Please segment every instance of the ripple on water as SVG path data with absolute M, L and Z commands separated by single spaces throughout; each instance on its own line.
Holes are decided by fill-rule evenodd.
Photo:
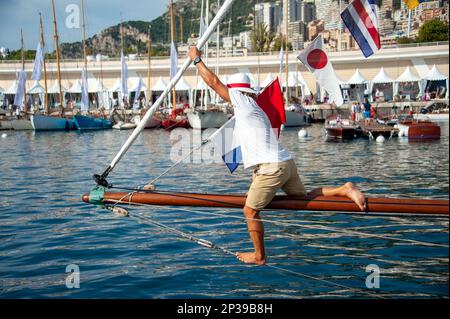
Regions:
M 303 274 L 364 291 L 367 265 L 376 263 L 382 270 L 382 294 L 398 297 L 448 297 L 448 248 L 423 246 L 388 239 L 350 235 L 349 231 L 448 245 L 448 220 L 430 220 L 387 217 L 374 217 L 294 212 L 263 212 L 264 219 L 283 221 L 291 226 L 266 223 L 267 247 L 271 263 L 299 275 L 291 274 L 265 267 L 256 268 L 239 264 L 234 257 L 210 251 L 156 228 L 140 217 L 145 216 L 186 231 L 234 251 L 248 251 L 251 247 L 241 211 L 193 209 L 189 211 L 157 207 L 131 209 L 131 218 L 118 218 L 107 211 L 88 206 L 80 202 L 80 197 L 92 187 L 91 175 L 102 171 L 130 133 L 108 131 L 82 134 L 70 133 L 45 134 L 13 133 L 0 144 L 8 152 L 2 152 L 0 167 L 2 172 L 0 213 L 0 298 L 269 298 L 325 298 L 368 297 L 367 293 L 338 287 L 301 275 Z M 404 140 L 391 140 L 381 146 L 365 140 L 341 143 L 326 142 L 323 127 L 319 125 L 309 128 L 310 138 L 300 141 L 297 136 L 298 130 L 285 130 L 281 142 L 292 152 L 308 190 L 323 185 L 335 186 L 347 182 L 356 183 L 370 196 L 448 198 L 449 172 L 448 152 L 449 148 L 448 126 L 443 131 L 445 135 L 439 143 L 411 144 Z M 171 165 L 169 133 L 162 131 L 146 131 L 140 138 L 111 176 L 111 182 L 121 186 L 143 185 Z M 214 193 L 245 193 L 249 185 L 251 172 L 240 170 L 231 176 L 222 165 L 183 164 L 158 184 L 160 190 Z M 81 270 L 81 290 L 65 289 L 65 267 L 70 264 L 78 264 Z M 228 216 L 207 216 L 212 212 Z

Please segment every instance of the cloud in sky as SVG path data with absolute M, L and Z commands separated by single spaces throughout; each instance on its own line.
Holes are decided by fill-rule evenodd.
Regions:
M 39 12 L 43 14 L 45 36 L 48 50 L 54 50 L 53 35 L 53 21 L 51 5 L 51 0 L 0 0 L 0 47 L 6 47 L 12 49 L 16 49 L 20 47 L 20 28 L 24 30 L 25 47 L 28 49 L 35 49 L 39 40 Z M 87 35 L 88 37 L 110 26 L 118 24 L 122 18 L 124 21 L 133 20 L 139 20 L 150 21 L 162 14 L 167 8 L 170 0 L 129 0 L 125 1 L 115 0 L 85 0 L 86 26 Z M 55 1 L 60 42 L 71 42 L 80 41 L 81 37 L 81 29 L 71 29 L 66 27 L 66 20 L 71 13 L 66 13 L 66 9 L 73 5 L 80 7 L 81 0 L 57 0 Z

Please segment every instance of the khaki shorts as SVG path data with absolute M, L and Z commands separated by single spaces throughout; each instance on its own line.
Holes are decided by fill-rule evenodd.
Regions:
M 299 175 L 294 160 L 281 163 L 263 164 L 258 166 L 254 172 L 253 181 L 247 196 L 246 206 L 255 210 L 263 210 L 270 204 L 276 195 L 277 191 L 281 188 L 288 196 L 306 196 L 306 191 Z

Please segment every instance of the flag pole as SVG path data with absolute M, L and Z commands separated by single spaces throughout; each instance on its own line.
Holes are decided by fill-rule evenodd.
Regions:
M 287 107 L 289 107 L 289 82 L 288 84 L 289 78 L 289 28 L 289 0 L 285 0 L 285 28 L 286 26 L 285 35 L 285 47 L 286 51 L 285 52 L 286 64 L 285 68 L 286 74 L 286 80 L 285 105 Z
M 116 156 L 111 163 L 107 170 L 101 175 L 94 176 L 94 178 L 99 185 L 108 186 L 106 179 L 107 177 L 121 160 L 138 137 L 154 114 L 158 109 L 192 63 L 191 59 L 187 58 L 182 67 L 177 74 L 169 83 L 166 89 L 151 108 L 147 112 L 145 116 Z M 214 19 L 198 42 L 197 47 L 199 49 L 203 48 L 203 47 L 209 39 L 214 31 L 227 13 L 235 1 L 236 0 L 226 0 Z

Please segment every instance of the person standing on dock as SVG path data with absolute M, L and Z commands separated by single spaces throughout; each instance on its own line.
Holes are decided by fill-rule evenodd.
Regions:
M 265 112 L 256 104 L 257 92 L 252 89 L 249 77 L 245 74 L 236 74 L 230 78 L 228 85 L 224 85 L 217 76 L 205 64 L 201 58 L 201 52 L 194 46 L 187 54 L 197 68 L 199 74 L 207 85 L 212 89 L 223 99 L 233 105 L 236 119 L 235 134 L 239 140 L 242 153 L 242 158 L 245 168 L 254 169 L 253 182 L 248 193 L 243 215 L 247 218 L 248 229 L 254 248 L 253 252 L 237 254 L 237 258 L 241 261 L 248 264 L 265 265 L 266 259 L 264 240 L 264 227 L 259 213 L 272 202 L 278 190 L 282 190 L 289 195 L 303 197 L 307 194 L 292 157 L 283 147 L 280 143 Z M 319 196 L 339 196 L 346 197 L 354 201 L 362 211 L 366 211 L 366 202 L 365 197 L 352 183 L 348 183 L 338 188 L 318 188 L 307 195 L 311 198 L 315 198 Z
M 357 103 L 354 102 L 353 104 L 352 102 L 351 113 L 352 111 L 351 118 L 354 123 L 357 119 L 358 107 Z

